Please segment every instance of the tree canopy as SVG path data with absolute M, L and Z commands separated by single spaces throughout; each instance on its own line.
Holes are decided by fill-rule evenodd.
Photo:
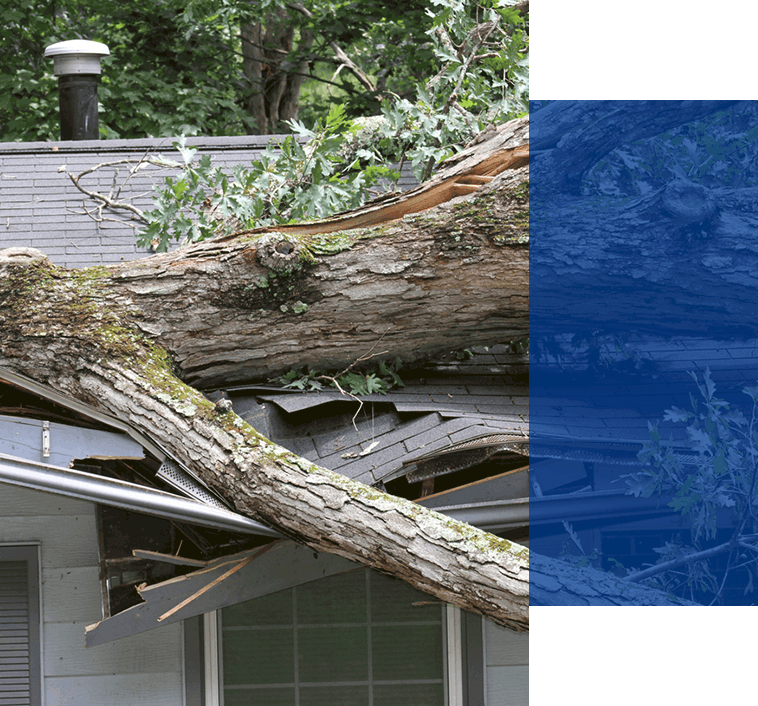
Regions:
M 255 3 L 244 0 L 135 0 L 131 2 L 80 0 L 21 0 L 0 12 L 0 141 L 57 139 L 58 123 L 52 62 L 43 57 L 45 45 L 78 37 L 108 44 L 112 55 L 103 60 L 103 76 L 100 90 L 102 135 L 107 138 L 132 138 L 149 136 L 262 134 L 288 132 L 287 120 L 299 119 L 310 124 L 333 104 L 344 104 L 349 117 L 378 114 L 391 96 L 395 105 L 418 103 L 417 86 L 425 87 L 428 110 L 450 109 L 454 101 L 474 122 L 483 109 L 506 99 L 506 114 L 514 114 L 525 109 L 527 25 L 514 0 L 384 0 L 370 3 L 322 0 L 293 3 L 276 0 Z M 483 67 L 475 74 L 467 69 L 472 57 Z M 438 90 L 446 78 L 452 82 L 447 92 Z

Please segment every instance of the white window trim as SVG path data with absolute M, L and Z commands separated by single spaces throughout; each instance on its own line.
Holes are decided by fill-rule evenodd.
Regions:
M 485 703 L 487 702 L 488 686 L 487 677 L 488 673 L 487 664 L 487 641 L 486 622 L 484 618 L 481 621 L 482 659 L 482 665 L 483 691 Z
M 203 633 L 204 643 L 203 647 L 204 663 L 204 676 L 205 706 L 220 706 L 220 661 L 219 638 L 219 620 L 218 611 L 213 611 L 203 615 Z
M 458 606 L 446 605 L 446 636 L 447 652 L 448 698 L 447 702 L 449 706 L 464 706 L 463 685 L 463 668 L 461 611 Z

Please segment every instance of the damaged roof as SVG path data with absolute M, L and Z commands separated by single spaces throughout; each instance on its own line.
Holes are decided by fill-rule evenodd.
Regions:
M 383 487 L 421 475 L 428 477 L 455 474 L 489 459 L 506 466 L 492 466 L 504 473 L 524 464 L 528 417 L 528 381 L 526 356 L 504 345 L 472 351 L 463 361 L 451 356 L 413 372 L 402 387 L 383 395 L 370 395 L 357 402 L 332 389 L 305 394 L 266 384 L 226 390 L 237 412 L 264 435 L 312 461 L 367 484 Z M 172 160 L 177 154 L 168 138 L 124 140 L 0 144 L 0 223 L 0 247 L 39 247 L 54 263 L 71 268 L 137 258 L 151 254 L 135 245 L 135 220 L 96 210 L 69 177 L 90 170 L 79 182 L 86 188 L 106 193 L 144 209 L 150 206 L 153 185 L 177 169 L 148 163 L 132 174 L 124 160 L 138 161 L 147 155 Z M 99 414 L 27 380 L 19 380 L 8 374 L 3 379 L 17 390 L 48 400 L 44 412 L 100 424 L 103 428 L 121 430 L 138 442 L 160 466 L 153 474 L 159 487 L 214 505 L 218 499 L 153 443 L 119 421 Z M 191 137 L 188 143 L 223 168 L 255 159 L 267 145 L 271 136 Z M 472 476 L 438 484 L 436 492 L 445 492 L 476 477 Z M 406 189 L 416 184 L 409 173 L 402 174 L 400 188 Z M 416 499 L 419 494 L 412 490 L 403 493 Z M 455 446 L 475 442 L 476 448 Z M 423 457 L 422 468 L 414 461 Z M 434 484 L 427 483 L 425 496 Z M 398 484 L 389 491 L 400 492 Z
M 471 365 L 459 364 L 454 375 L 431 366 L 423 371 L 429 376 L 408 378 L 403 387 L 389 392 L 352 398 L 336 390 L 301 392 L 266 385 L 229 388 L 225 390 L 239 415 L 273 440 L 313 462 L 369 485 L 385 483 L 409 472 L 406 462 L 436 451 L 452 450 L 454 445 L 481 437 L 502 435 L 525 441 L 528 435 L 528 384 L 526 355 L 511 353 L 507 346 L 499 345 L 488 349 L 477 348 Z M 478 359 L 479 355 L 491 358 L 486 376 Z
M 505 345 L 489 349 L 476 349 L 480 355 L 493 358 L 486 363 L 489 375 L 485 376 L 476 355 L 457 366 L 458 374 L 453 377 L 431 365 L 423 371 L 428 377 L 414 377 L 397 391 L 357 398 L 346 397 L 335 390 L 301 393 L 270 385 L 239 387 L 210 394 L 211 398 L 227 395 L 240 416 L 273 441 L 322 466 L 356 480 L 415 499 L 434 494 L 429 503 L 441 507 L 438 494 L 453 506 L 486 500 L 523 498 L 527 496 L 526 471 L 528 460 L 528 404 L 525 354 L 513 354 Z M 0 370 L 0 379 L 9 389 L 30 393 L 47 400 L 47 409 L 18 409 L 24 416 L 43 417 L 54 414 L 61 419 L 66 409 L 111 431 L 88 431 L 89 436 L 115 437 L 109 458 L 136 458 L 150 454 L 154 461 L 150 475 L 158 490 L 175 492 L 226 513 L 230 509 L 201 482 L 158 447 L 123 423 L 11 372 Z M 39 427 L 50 423 L 5 417 L 13 428 L 3 433 L 9 438 L 18 428 L 28 429 L 31 439 L 19 455 L 48 467 L 51 483 L 32 486 L 58 493 L 77 486 L 77 475 L 62 472 L 74 462 L 70 445 L 84 433 L 77 427 L 53 423 L 53 437 L 68 436 L 67 450 L 54 449 L 52 457 L 39 457 Z M 436 489 L 437 493 L 386 487 L 396 479 L 410 484 L 483 466 L 487 467 L 477 475 L 460 476 Z M 475 483 L 485 495 L 468 492 L 459 498 L 450 490 Z M 82 497 L 108 504 L 107 494 L 82 490 Z M 76 444 L 83 458 L 106 458 L 101 452 L 84 453 L 85 444 Z M 6 482 L 19 482 L 19 476 L 1 471 Z M 145 509 L 152 506 L 145 497 Z
M 227 395 L 238 414 L 269 439 L 318 464 L 362 482 L 414 500 L 496 533 L 516 528 L 523 537 L 528 525 L 528 433 L 529 415 L 527 354 L 506 344 L 474 349 L 461 359 L 451 355 L 404 374 L 404 387 L 356 399 L 331 389 L 304 393 L 266 382 L 216 391 L 211 398 Z M 18 441 L 0 457 L 0 481 L 89 500 L 99 504 L 252 536 L 268 543 L 275 532 L 237 514 L 159 446 L 124 423 L 12 372 L 0 370 L 0 439 Z M 107 162 L 139 158 L 147 153 L 175 157 L 169 140 L 122 140 L 104 142 L 0 144 L 0 247 L 35 247 L 46 253 L 55 264 L 73 268 L 139 258 L 151 254 L 136 245 L 134 222 L 102 220 L 68 176 Z M 262 150 L 269 138 L 243 137 L 231 138 L 193 138 L 188 141 L 223 167 L 248 161 Z M 149 208 L 153 183 L 170 173 L 152 165 L 134 174 L 122 196 L 142 208 Z M 113 184 L 114 168 L 89 175 L 86 186 L 108 193 Z M 230 563 L 215 559 L 199 570 L 214 581 Z M 323 573 L 325 560 L 334 563 L 329 572 L 351 568 L 343 559 L 322 557 L 313 568 Z M 261 561 L 275 560 L 291 550 L 280 548 L 259 557 Z M 183 589 L 171 593 L 171 600 L 195 584 L 192 579 L 179 584 Z M 301 573 L 304 559 L 298 555 L 291 563 Z M 238 563 L 256 554 L 257 549 L 246 549 Z M 242 567 L 233 585 L 245 585 Z M 413 185 L 405 175 L 401 188 Z

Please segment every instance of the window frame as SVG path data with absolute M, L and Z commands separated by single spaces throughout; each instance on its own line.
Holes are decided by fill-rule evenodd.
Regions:
M 27 579 L 27 604 L 28 610 L 29 644 L 30 706 L 39 706 L 43 703 L 42 696 L 42 644 L 42 601 L 41 590 L 42 582 L 40 573 L 41 569 L 40 552 L 39 544 L 0 544 L 0 563 L 22 561 L 26 563 Z
M 484 706 L 486 699 L 483 635 L 483 621 L 480 616 L 465 612 L 454 606 L 446 605 L 442 615 L 444 706 Z M 197 642 L 201 645 L 200 669 L 194 668 L 193 673 L 203 674 L 199 692 L 192 688 L 193 696 L 188 688 L 187 706 L 221 706 L 222 700 L 221 676 L 223 671 L 220 636 L 220 611 L 212 611 L 199 618 L 185 621 L 185 634 L 192 634 L 192 643 Z M 193 684 L 197 684 L 197 680 L 193 679 Z

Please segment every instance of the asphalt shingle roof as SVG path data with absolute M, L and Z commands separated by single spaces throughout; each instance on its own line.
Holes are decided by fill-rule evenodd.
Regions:
M 136 162 L 148 154 L 178 161 L 182 158 L 172 145 L 174 138 L 149 138 L 125 140 L 12 143 L 0 143 L 0 249 L 12 247 L 33 247 L 45 252 L 54 264 L 72 268 L 130 260 L 150 254 L 136 245 L 135 230 L 140 224 L 125 213 L 121 217 L 107 212 L 101 214 L 112 220 L 97 222 L 86 213 L 96 214 L 96 205 L 74 186 L 66 172 L 77 175 L 102 163 L 130 159 Z M 264 150 L 272 136 L 236 136 L 232 137 L 189 137 L 186 143 L 198 150 L 198 156 L 210 155 L 215 165 L 230 173 L 234 165 L 247 164 Z M 151 197 L 153 185 L 178 171 L 148 164 L 133 175 L 123 188 L 119 198 L 143 210 L 153 208 Z M 128 165 L 117 165 L 82 177 L 80 184 L 88 190 L 109 194 L 118 169 L 117 183 L 121 184 L 128 173 Z M 400 189 L 410 188 L 416 182 L 406 170 L 399 184 Z
M 262 424 L 273 440 L 318 464 L 368 484 L 386 482 L 406 473 L 403 462 L 475 437 L 497 432 L 527 437 L 529 415 L 528 384 L 525 376 L 512 374 L 516 368 L 523 374 L 527 356 L 511 356 L 507 366 L 491 367 L 488 376 L 479 375 L 475 356 L 469 361 L 443 364 L 458 371 L 456 375 L 440 372 L 435 364 L 423 371 L 431 376 L 408 379 L 405 386 L 383 395 L 377 394 L 360 397 L 363 406 L 353 422 L 359 404 L 335 390 L 312 392 L 293 391 L 267 385 L 238 388 L 228 391 L 235 407 L 243 416 L 253 404 L 255 409 L 268 408 L 268 419 Z M 500 355 L 504 347 L 498 346 L 493 349 Z

